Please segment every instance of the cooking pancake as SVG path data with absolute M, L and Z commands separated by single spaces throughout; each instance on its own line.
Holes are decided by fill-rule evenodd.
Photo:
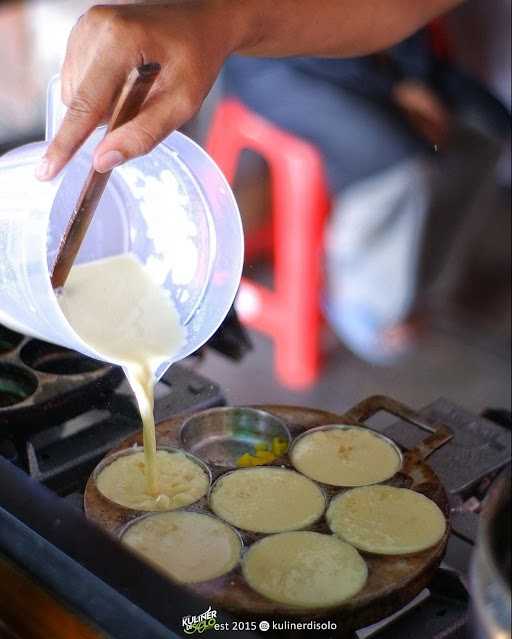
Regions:
M 210 497 L 210 507 L 220 517 L 231 524 L 244 530 L 263 533 L 272 533 L 303 528 L 320 518 L 325 508 L 325 499 L 321 490 L 315 483 L 292 470 L 280 468 L 259 467 L 234 471 L 219 478 L 213 488 Z
M 122 537 L 122 542 L 138 552 L 146 559 L 178 581 L 185 583 L 205 581 L 218 577 L 232 570 L 239 561 L 242 547 L 241 540 L 235 531 L 225 524 L 211 516 L 193 512 L 182 511 L 176 512 L 160 513 L 144 517 L 130 526 Z
M 342 539 L 360 549 L 371 553 L 395 555 L 419 552 L 437 544 L 442 538 L 446 529 L 446 521 L 439 507 L 431 500 L 425 496 L 412 490 L 387 486 L 368 486 L 347 491 L 334 499 L 329 507 L 326 517 L 331 530 Z
M 329 485 L 349 487 L 367 485 L 383 481 L 390 478 L 399 470 L 401 463 L 400 457 L 394 447 L 384 439 L 368 430 L 356 427 L 347 429 L 335 428 L 313 432 L 300 438 L 293 447 L 290 455 L 292 463 L 298 471 L 315 480 Z
M 278 534 L 264 538 L 250 547 L 242 563 L 242 572 L 249 586 L 268 599 L 288 605 L 312 608 L 336 605 L 350 598 L 362 589 L 367 579 L 367 565 L 355 548 L 333 536 L 307 531 L 299 531 Z
M 179 451 L 173 452 L 158 450 L 156 454 L 156 461 L 158 476 L 158 484 L 159 492 L 155 495 L 150 495 L 147 491 L 146 472 L 147 468 L 143 452 L 136 452 L 120 456 L 103 468 L 96 480 L 97 487 L 104 496 L 117 503 L 128 508 L 147 511 L 170 510 L 186 506 L 196 501 L 208 492 L 209 478 L 201 466 Z

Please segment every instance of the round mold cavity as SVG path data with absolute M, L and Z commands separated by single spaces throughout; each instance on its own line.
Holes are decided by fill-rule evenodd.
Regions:
M 81 354 L 73 350 L 56 345 L 37 340 L 31 340 L 21 348 L 20 356 L 23 362 L 32 369 L 40 372 L 58 375 L 79 375 L 94 372 L 108 366 L 108 364 Z
M 0 355 L 7 353 L 15 349 L 21 343 L 24 338 L 21 334 L 15 332 L 0 324 Z
M 291 442 L 291 437 L 287 427 L 283 421 L 270 413 L 259 409 L 231 407 L 222 407 L 209 409 L 196 414 L 186 419 L 181 428 L 179 437 L 182 447 L 203 459 L 209 463 L 226 468 L 237 468 L 237 461 L 246 453 L 254 454 L 256 444 L 266 444 L 271 451 L 273 439 L 280 438 L 286 442 L 286 454 Z
M 14 406 L 24 401 L 32 395 L 36 390 L 38 386 L 37 378 L 28 371 L 12 364 L 0 363 L 0 409 Z
M 273 466 L 269 467 L 258 466 L 250 468 L 239 468 L 220 475 L 211 486 L 208 496 L 208 505 L 211 511 L 219 518 L 231 525 L 246 532 L 266 535 L 308 529 L 313 526 L 324 516 L 328 503 L 328 497 L 323 487 L 318 483 L 292 469 Z M 297 501 L 289 496 L 286 500 L 281 499 L 281 504 L 275 489 L 272 494 L 277 496 L 277 503 L 273 504 L 270 510 L 261 502 L 261 492 L 256 501 L 249 496 L 244 498 L 243 504 L 235 510 L 231 508 L 220 508 L 214 504 L 216 491 L 223 490 L 223 484 L 232 482 L 233 478 L 256 477 L 264 473 L 269 477 L 273 475 L 282 477 L 299 478 L 305 488 L 307 486 L 313 489 L 315 499 L 320 495 L 322 502 L 321 508 L 309 510 L 309 514 L 305 509 L 300 513 L 292 512 L 287 521 L 281 515 L 286 511 L 288 504 L 293 504 Z M 268 518 L 272 512 L 280 513 L 281 520 L 270 523 Z M 250 521 L 256 512 L 260 518 L 259 522 Z M 282 486 L 278 492 L 283 493 Z M 309 496 L 313 498 L 311 491 Z M 244 492 L 248 489 L 246 485 Z
M 289 451 L 289 458 L 292 465 L 295 470 L 315 481 L 331 486 L 335 486 L 339 488 L 352 488 L 381 483 L 389 480 L 401 470 L 403 465 L 403 455 L 401 450 L 397 444 L 390 438 L 370 428 L 356 425 L 344 424 L 330 424 L 313 428 L 307 430 L 294 439 Z M 393 450 L 397 457 L 397 464 L 392 474 L 375 480 L 360 484 L 333 483 L 325 481 L 318 475 L 309 474 L 299 467 L 294 459 L 294 451 L 299 443 L 317 432 L 336 431 L 348 431 L 350 430 L 367 434 L 370 434 L 388 445 Z
M 210 468 L 202 460 L 191 454 L 178 448 L 162 446 L 157 446 L 157 451 L 165 451 L 171 453 L 180 453 L 184 455 L 191 461 L 200 467 L 207 477 L 208 485 L 205 493 L 189 504 L 172 508 L 151 510 L 146 510 L 139 508 L 133 508 L 117 502 L 110 498 L 100 491 L 97 484 L 97 480 L 102 471 L 109 465 L 121 457 L 131 455 L 137 453 L 143 453 L 144 449 L 142 446 L 132 446 L 132 447 L 120 450 L 107 456 L 100 461 L 93 471 L 91 476 L 101 497 L 111 504 L 129 511 L 153 513 L 170 512 L 176 511 L 191 506 L 200 500 L 207 497 L 210 491 L 212 483 L 212 474 Z
M 335 536 L 314 531 L 290 531 L 264 537 L 254 542 L 244 555 L 241 567 L 242 574 L 248 586 L 266 599 L 299 610 L 325 609 L 343 604 L 363 589 L 366 584 L 368 576 L 368 566 L 365 560 L 356 549 Z
M 210 513 L 198 512 L 192 510 L 180 509 L 180 510 L 160 512 L 148 512 L 136 517 L 125 524 L 118 533 L 118 537 L 122 541 L 127 532 L 134 526 L 143 521 L 152 518 L 170 515 L 182 515 L 204 518 L 217 522 L 220 526 L 230 531 L 236 539 L 239 545 L 239 549 L 237 559 L 228 565 L 227 569 L 214 576 L 204 579 L 188 579 L 181 582 L 192 584 L 206 582 L 225 576 L 238 567 L 241 563 L 245 548 L 243 537 L 237 529 Z M 198 548 L 198 554 L 207 547 L 204 544 Z M 163 568 L 159 568 L 167 574 L 170 574 L 171 578 L 178 579 Z M 145 561 L 151 561 L 143 555 L 142 555 Z M 158 561 L 153 564 L 158 566 Z
M 370 485 L 357 487 L 341 492 L 332 499 L 326 514 L 326 522 L 332 533 L 361 552 L 369 553 L 373 555 L 404 556 L 422 552 L 437 545 L 446 534 L 447 526 L 446 516 L 439 507 L 437 503 L 422 493 L 413 490 L 384 485 Z

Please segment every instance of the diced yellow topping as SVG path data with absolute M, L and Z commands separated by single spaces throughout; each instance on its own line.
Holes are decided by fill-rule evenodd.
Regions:
M 286 452 L 288 447 L 288 443 L 285 439 L 278 437 L 274 437 L 272 441 L 272 451 L 275 456 L 278 457 L 282 455 Z
M 249 467 L 268 464 L 284 454 L 287 450 L 288 446 L 288 442 L 282 438 L 278 437 L 274 437 L 271 443 L 263 441 L 264 442 L 257 442 L 254 446 L 254 454 L 248 452 L 243 454 L 237 461 L 237 467 Z
M 253 465 L 252 461 L 254 459 L 253 458 L 249 453 L 245 453 L 238 459 L 237 464 L 238 467 L 249 467 Z
M 261 450 L 256 452 L 256 458 L 264 463 L 271 462 L 276 458 L 274 454 L 272 452 L 268 451 L 263 451 Z

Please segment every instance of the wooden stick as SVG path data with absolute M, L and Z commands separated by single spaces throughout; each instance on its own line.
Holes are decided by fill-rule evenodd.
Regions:
M 51 274 L 51 282 L 53 289 L 60 289 L 65 283 L 110 176 L 112 172 L 100 173 L 91 168 L 78 199 L 60 245 L 56 260 Z M 150 63 L 139 66 L 131 72 L 117 102 L 107 129 L 107 134 L 135 117 L 143 103 L 160 70 L 160 65 L 156 63 Z

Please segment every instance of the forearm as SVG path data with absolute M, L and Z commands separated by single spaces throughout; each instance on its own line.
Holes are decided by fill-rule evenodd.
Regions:
M 429 22 L 434 18 L 460 4 L 463 0 L 227 0 L 223 3 L 230 15 L 231 23 L 238 32 L 237 52 L 248 55 L 275 57 L 300 55 L 334 57 L 345 57 L 363 55 L 387 48 L 403 39 Z
M 60 171 L 95 127 L 107 118 L 129 72 L 142 61 L 158 61 L 162 69 L 156 83 L 138 115 L 124 125 L 109 133 L 95 150 L 94 163 L 95 169 L 105 173 L 127 160 L 149 152 L 155 145 L 193 116 L 212 85 L 226 58 L 232 53 L 275 57 L 301 55 L 340 57 L 362 55 L 383 49 L 401 40 L 441 13 L 458 4 L 462 0 L 182 0 L 130 3 L 125 0 L 121 4 L 96 6 L 86 12 L 71 33 L 62 73 L 62 92 L 68 111 L 37 172 L 40 179 L 51 179 Z

